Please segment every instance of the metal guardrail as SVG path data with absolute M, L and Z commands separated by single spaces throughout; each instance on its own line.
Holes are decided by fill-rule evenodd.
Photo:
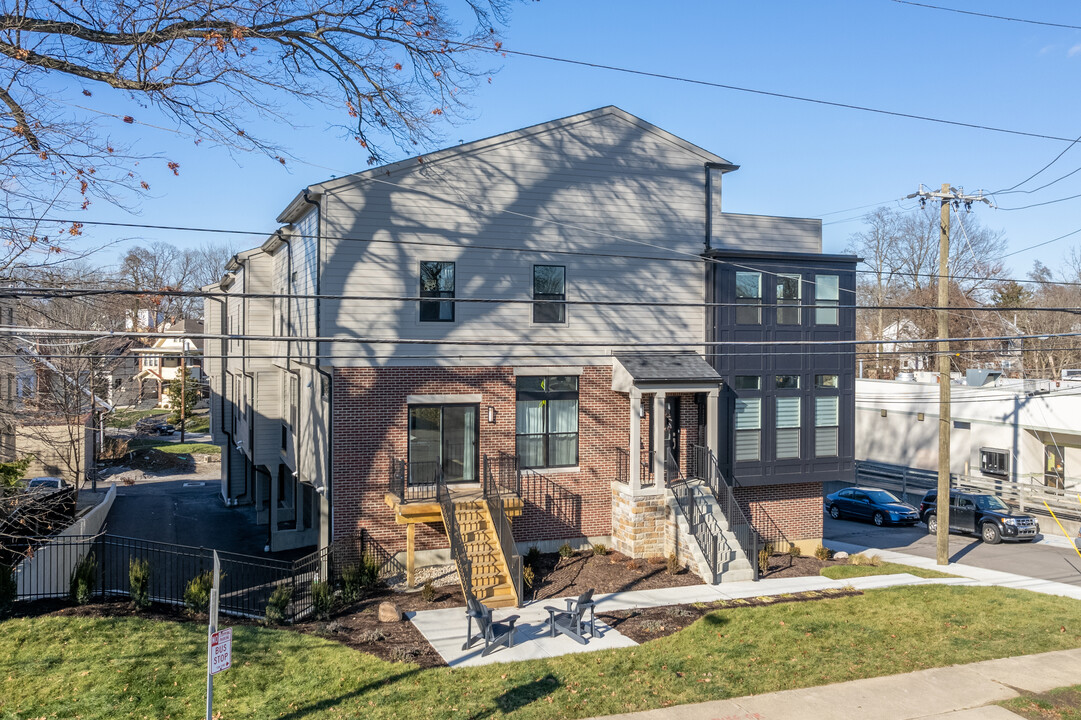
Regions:
M 523 568 L 522 559 L 517 550 L 514 540 L 510 520 L 506 512 L 501 482 L 492 471 L 490 459 L 486 454 L 483 459 L 484 479 L 484 495 L 500 547 L 507 566 L 511 581 L 514 587 L 516 600 L 521 604 L 522 594 L 522 576 Z M 520 480 L 516 483 L 520 486 Z
M 736 551 L 731 548 L 724 536 L 723 530 L 710 511 L 707 504 L 696 498 L 693 488 L 679 468 L 670 450 L 667 459 L 675 477 L 668 481 L 668 488 L 673 494 L 706 560 L 712 575 L 708 582 L 716 584 L 722 566 L 736 556 Z M 752 566 L 757 568 L 757 562 L 753 561 Z M 754 578 L 757 579 L 757 569 Z
M 1025 480 L 1015 477 L 980 477 L 953 473 L 951 477 L 951 487 L 993 494 L 1007 503 L 1018 507 L 1021 511 L 1047 515 L 1045 504 L 1058 516 L 1073 520 L 1081 520 L 1081 498 L 1076 498 L 1076 493 L 1043 485 L 1041 475 L 1022 476 Z M 903 500 L 912 504 L 918 504 L 926 492 L 937 488 L 937 473 L 928 470 L 864 461 L 856 461 L 855 485 L 879 487 L 899 494 Z
M 643 488 L 655 486 L 654 469 L 655 451 L 640 451 L 640 484 Z M 630 474 L 629 470 L 630 456 L 627 450 L 621 447 L 612 448 L 616 455 L 616 480 L 624 484 L 630 484 Z
M 437 465 L 426 463 L 421 467 L 412 467 L 403 459 L 392 459 L 391 464 L 389 491 L 400 499 L 402 503 L 415 502 L 437 502 L 438 490 L 438 485 L 443 476 L 442 469 Z
M 451 557 L 458 571 L 461 584 L 466 597 L 471 598 L 475 597 L 472 590 L 472 564 L 462 537 L 462 532 L 457 520 L 454 504 L 451 498 L 448 486 L 442 473 L 438 473 L 436 486 L 437 490 L 436 497 L 441 509 L 450 548 Z
M 690 466 L 692 475 L 702 480 L 712 493 L 728 523 L 730 531 L 736 539 L 740 549 L 755 570 L 755 579 L 758 580 L 758 551 L 765 539 L 771 542 L 777 551 L 786 551 L 791 545 L 770 516 L 762 509 L 753 522 L 747 517 L 734 495 L 733 486 L 721 472 L 718 460 L 708 447 L 697 445 L 691 445 Z M 767 533 L 761 531 L 766 527 Z

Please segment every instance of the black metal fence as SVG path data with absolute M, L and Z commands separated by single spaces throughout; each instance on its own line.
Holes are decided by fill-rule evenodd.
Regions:
M 639 451 L 640 483 L 641 487 L 651 487 L 655 486 L 654 473 L 654 467 L 655 451 Z M 621 447 L 612 448 L 616 455 L 616 480 L 624 484 L 630 484 L 630 456 L 627 450 Z
M 71 525 L 75 515 L 76 501 L 74 488 L 67 488 L 53 492 L 37 490 L 24 491 L 0 497 L 0 566 L 11 566 L 21 557 L 19 548 L 25 548 L 27 544 L 23 539 L 49 536 Z
M 28 538 L 23 558 L 15 567 L 17 602 L 69 597 L 73 573 L 78 564 L 92 561 L 92 598 L 104 600 L 131 596 L 130 566 L 133 561 L 145 561 L 149 569 L 148 591 L 151 601 L 182 606 L 189 583 L 201 574 L 213 572 L 213 550 L 109 535 Z M 327 547 L 292 562 L 218 551 L 220 566 L 220 610 L 223 614 L 247 617 L 263 617 L 270 594 L 280 587 L 291 587 L 293 596 L 285 617 L 290 621 L 302 620 L 312 613 L 312 583 L 317 580 L 337 584 L 348 566 L 369 562 L 378 566 L 381 579 L 402 572 L 401 565 L 362 530 L 358 535 L 338 540 Z

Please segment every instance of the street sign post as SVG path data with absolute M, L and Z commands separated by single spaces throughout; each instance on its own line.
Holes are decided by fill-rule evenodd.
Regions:
M 210 598 L 207 649 L 207 685 L 206 720 L 212 720 L 213 682 L 213 674 L 219 671 L 214 669 L 215 657 L 215 652 L 221 645 L 221 634 L 217 632 L 217 627 L 219 604 L 220 578 L 220 562 L 216 549 L 213 553 L 213 574 Z M 226 669 L 231 663 L 231 629 L 229 629 L 227 643 L 225 647 L 227 665 L 220 670 Z

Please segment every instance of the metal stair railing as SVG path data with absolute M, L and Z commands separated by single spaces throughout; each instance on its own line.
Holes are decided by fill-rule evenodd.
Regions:
M 467 599 L 475 597 L 472 590 L 472 563 L 468 556 L 457 519 L 453 501 L 443 474 L 440 470 L 436 475 L 436 498 L 440 506 L 451 553 L 451 557 L 456 566 L 464 593 Z
M 758 580 L 758 550 L 764 544 L 761 535 L 745 514 L 734 496 L 733 485 L 724 476 L 720 469 L 718 460 L 715 455 L 708 447 L 692 445 L 692 465 L 694 473 L 710 490 L 718 504 L 740 549 L 746 556 L 754 571 L 754 579 Z M 776 526 L 772 519 L 765 515 L 771 525 Z M 783 538 L 783 534 L 776 528 L 777 533 Z
M 483 459 L 483 487 L 485 499 L 493 525 L 515 594 L 516 602 L 520 604 L 522 595 L 522 559 L 518 552 L 513 536 L 510 520 L 506 512 L 504 501 L 504 493 L 506 489 L 500 486 L 510 478 L 500 479 L 493 473 L 490 458 L 486 454 Z M 516 482 L 520 487 L 520 479 Z
M 389 489 L 390 493 L 398 497 L 401 503 L 415 502 L 436 501 L 438 493 L 438 484 L 442 476 L 442 470 L 437 464 L 431 463 L 422 464 L 421 472 L 433 477 L 429 482 L 417 483 L 416 477 L 417 467 L 411 467 L 405 460 L 394 458 L 391 462 L 391 467 Z
M 673 494 L 706 560 L 712 575 L 710 584 L 716 583 L 723 564 L 737 555 L 725 539 L 723 530 L 710 511 L 707 505 L 696 498 L 692 487 L 680 469 L 670 450 L 667 456 L 668 466 L 674 469 L 676 477 L 668 481 L 668 488 Z M 757 562 L 751 565 L 757 567 Z

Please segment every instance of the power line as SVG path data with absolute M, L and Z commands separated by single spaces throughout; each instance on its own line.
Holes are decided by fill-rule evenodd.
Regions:
M 1081 26 L 1005 16 L 991 14 L 959 9 L 911 1 L 912 0 L 891 0 L 896 3 L 929 9 L 999 20 L 1059 28 L 1081 30 Z

